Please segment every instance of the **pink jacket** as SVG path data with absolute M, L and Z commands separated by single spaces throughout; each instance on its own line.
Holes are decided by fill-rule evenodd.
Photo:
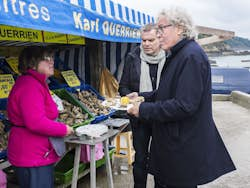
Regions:
M 30 167 L 43 166 L 55 163 L 59 159 L 51 145 L 48 139 L 51 136 L 55 136 L 62 137 L 66 135 L 66 128 L 65 124 L 55 121 L 58 115 L 57 107 L 50 95 L 45 75 L 41 74 L 34 70 L 30 69 L 27 74 L 23 75 L 18 78 L 9 95 L 7 109 L 9 120 L 15 125 L 11 129 L 8 142 L 8 159 L 12 165 L 19 167 Z

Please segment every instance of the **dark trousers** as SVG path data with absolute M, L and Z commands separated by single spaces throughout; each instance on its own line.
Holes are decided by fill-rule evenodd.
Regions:
M 163 183 L 158 180 L 156 179 L 158 178 L 154 178 L 155 184 L 155 188 L 197 188 L 196 184 L 195 186 L 178 186 L 168 185 Z
M 17 175 L 20 188 L 53 188 L 54 186 L 54 169 L 53 165 L 47 165 L 49 166 L 33 167 L 15 167 L 15 171 Z
M 133 136 L 133 146 L 135 150 L 135 160 L 133 163 L 133 170 L 134 184 L 134 188 L 146 188 L 147 178 L 148 168 L 147 170 L 148 164 L 149 150 L 149 146 L 151 134 L 151 127 L 150 123 L 149 125 L 141 123 L 140 124 L 132 122 L 131 120 L 131 124 Z

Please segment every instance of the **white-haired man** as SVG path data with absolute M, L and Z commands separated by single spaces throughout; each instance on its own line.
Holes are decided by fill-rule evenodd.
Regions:
M 161 80 L 157 91 L 140 94 L 145 97 L 146 101 L 129 109 L 128 113 L 146 121 L 153 122 L 152 127 L 152 139 L 150 153 L 149 172 L 154 175 L 156 188 L 197 188 L 198 185 L 207 183 L 226 173 L 233 171 L 235 167 L 216 127 L 212 116 L 211 87 L 211 73 L 209 61 L 204 51 L 193 39 L 194 35 L 192 21 L 189 15 L 181 9 L 176 8 L 161 12 L 158 18 L 158 32 L 160 39 L 160 46 L 168 53 L 168 57 L 162 71 Z M 131 93 L 130 97 L 136 96 L 138 93 Z

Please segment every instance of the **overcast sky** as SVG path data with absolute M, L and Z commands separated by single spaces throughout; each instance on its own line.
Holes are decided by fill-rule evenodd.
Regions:
M 113 1 L 129 7 L 146 13 L 156 17 L 159 11 L 163 9 L 163 8 L 167 9 L 174 6 L 179 6 L 186 9 L 192 17 L 195 25 L 199 25 L 209 27 L 226 30 L 234 31 L 236 36 L 250 39 L 250 0 L 113 0 Z

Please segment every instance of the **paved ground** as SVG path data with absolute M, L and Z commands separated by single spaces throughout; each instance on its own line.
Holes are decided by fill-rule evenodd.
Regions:
M 225 175 L 221 177 L 215 181 L 206 185 L 199 186 L 199 188 L 250 188 L 250 110 L 244 108 L 232 103 L 228 101 L 224 102 L 220 101 L 215 101 L 217 102 L 213 102 L 213 108 L 214 118 L 220 133 L 223 138 L 225 144 L 237 168 L 237 170 L 231 173 Z M 113 167 L 115 188 L 132 188 L 133 186 L 132 169 L 128 167 L 124 161 L 114 160 Z M 104 167 L 97 170 L 97 188 L 107 188 L 106 176 Z M 78 187 L 82 187 L 85 188 L 89 187 L 89 175 L 80 180 Z M 148 184 L 148 188 L 153 188 L 153 178 L 149 176 Z
M 217 124 L 219 130 L 226 146 L 236 166 L 237 170 L 231 173 L 227 174 L 223 176 L 217 180 L 207 185 L 199 186 L 202 188 L 250 188 L 250 110 L 244 108 L 230 102 L 214 102 L 214 107 L 213 111 L 215 120 Z

